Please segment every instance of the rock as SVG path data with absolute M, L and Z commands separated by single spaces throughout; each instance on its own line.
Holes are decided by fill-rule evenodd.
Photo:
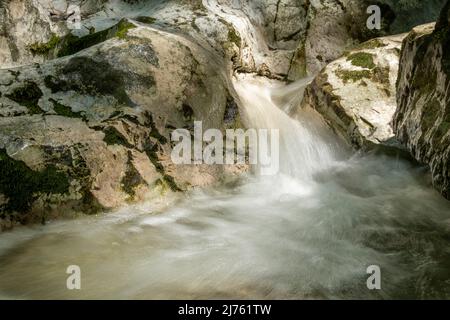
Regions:
M 0 68 L 6 68 L 34 62 L 41 62 L 45 60 L 45 55 L 36 55 L 36 51 L 42 50 L 46 50 L 45 44 L 50 44 L 55 43 L 58 37 L 67 33 L 67 29 L 64 23 L 53 23 L 50 18 L 48 12 L 42 5 L 40 1 L 30 0 L 11 0 L 0 2 Z
M 344 56 L 326 66 L 306 89 L 302 107 L 310 106 L 322 115 L 325 120 L 333 130 L 350 144 L 357 148 L 369 147 L 380 144 L 390 145 L 394 136 L 391 125 L 391 121 L 396 109 L 396 92 L 395 85 L 397 78 L 398 67 L 401 42 L 405 35 L 399 35 L 374 39 L 362 44 L 357 48 L 347 52 Z
M 430 166 L 434 187 L 450 200 L 450 77 L 450 30 L 449 16 L 450 3 L 448 1 L 435 28 L 433 24 L 418 27 L 413 30 L 404 41 L 400 64 L 399 78 L 397 85 L 397 96 L 398 108 L 393 121 L 395 133 L 399 140 L 403 142 L 417 160 Z
M 210 52 L 188 38 L 124 20 L 127 26 L 111 38 L 71 55 L 51 60 L 45 63 L 0 70 L 0 200 L 0 216 L 4 221 L 35 222 L 58 216 L 116 208 L 128 202 L 154 198 L 170 191 L 186 190 L 192 187 L 207 185 L 246 169 L 232 166 L 187 165 L 175 166 L 170 160 L 171 149 L 170 134 L 175 127 L 191 129 L 194 120 L 202 120 L 204 130 L 211 128 L 225 128 L 224 119 L 232 126 L 240 123 L 238 114 L 234 113 L 231 120 L 227 107 L 234 99 L 228 84 L 227 64 L 222 62 L 218 53 Z
M 383 19 L 382 30 L 371 31 L 364 27 L 368 16 L 366 12 L 367 6 L 374 4 L 368 0 L 257 0 L 253 1 L 219 0 L 194 1 L 176 0 L 167 1 L 163 3 L 150 1 L 94 0 L 81 1 L 51 0 L 14 0 L 3 6 L 0 24 L 3 30 L 0 45 L 0 56 L 4 57 L 4 68 L 30 62 L 41 62 L 56 57 L 52 54 L 60 39 L 69 33 L 64 19 L 51 19 L 50 15 L 58 11 L 60 16 L 68 16 L 67 4 L 80 5 L 82 29 L 70 31 L 73 36 L 83 36 L 91 32 L 104 30 L 114 25 L 123 17 L 134 18 L 159 28 L 180 31 L 194 37 L 196 41 L 210 46 L 215 50 L 221 51 L 227 59 L 233 59 L 235 69 L 245 72 L 256 72 L 264 63 L 274 77 L 295 80 L 305 76 L 317 74 L 323 67 L 340 56 L 347 49 L 361 42 L 377 36 L 403 32 L 410 29 L 410 24 L 426 22 L 442 4 L 444 0 L 437 0 L 408 4 L 385 0 L 378 3 L 382 7 Z M 27 30 L 38 30 L 31 33 Z

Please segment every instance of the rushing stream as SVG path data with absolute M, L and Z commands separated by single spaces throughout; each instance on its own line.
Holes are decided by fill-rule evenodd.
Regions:
M 312 111 L 302 110 L 294 120 L 286 114 L 300 102 L 304 81 L 287 86 L 250 79 L 241 79 L 234 84 L 240 97 L 250 126 L 257 128 L 280 128 L 280 173 L 275 176 L 248 175 L 237 181 L 214 189 L 196 190 L 186 195 L 179 195 L 166 206 L 149 203 L 124 208 L 113 214 L 82 218 L 70 221 L 57 221 L 44 226 L 25 227 L 0 235 L 0 298 L 163 298 L 314 298 L 450 298 L 450 204 L 431 188 L 428 171 L 405 160 L 380 154 L 356 155 L 345 152 Z M 66 290 L 66 267 L 78 264 L 81 268 L 82 290 Z M 377 264 L 381 268 L 382 290 L 368 290 L 366 267 Z

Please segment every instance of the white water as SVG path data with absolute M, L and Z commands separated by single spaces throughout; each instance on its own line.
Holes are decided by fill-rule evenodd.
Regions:
M 284 298 L 450 298 L 450 205 L 430 187 L 428 172 L 405 161 L 381 155 L 354 156 L 348 157 L 339 153 L 340 147 L 311 111 L 303 110 L 297 122 L 283 113 L 299 102 L 302 82 L 286 87 L 253 79 L 244 79 L 235 83 L 250 124 L 257 127 L 279 128 L 282 145 L 280 149 L 281 173 L 276 176 L 247 176 L 237 183 L 210 190 L 196 190 L 160 212 L 151 204 L 126 208 L 115 214 L 52 223 L 44 227 L 38 226 L 18 229 L 0 236 L 0 297 L 17 298 Z M 73 264 L 80 265 L 82 273 L 82 290 L 66 290 L 66 267 Z M 381 266 L 382 291 L 369 291 L 366 286 L 366 267 L 373 264 Z
M 321 128 L 320 120 L 311 112 L 305 111 L 298 117 L 298 121 L 293 120 L 287 113 L 294 105 L 298 104 L 304 87 L 308 84 L 309 80 L 304 80 L 287 87 L 276 82 L 271 82 L 264 78 L 253 78 L 243 77 L 243 79 L 234 81 L 234 86 L 244 107 L 243 111 L 249 128 L 262 129 L 278 129 L 280 137 L 280 170 L 282 174 L 295 179 L 310 180 L 315 173 L 329 168 L 335 161 L 336 151 L 339 146 Z

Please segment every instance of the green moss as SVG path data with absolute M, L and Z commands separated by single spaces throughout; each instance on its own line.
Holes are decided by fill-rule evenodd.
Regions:
M 356 46 L 355 49 L 359 50 L 366 49 L 374 49 L 384 47 L 388 45 L 379 39 L 372 39 L 370 40 L 362 43 Z
M 232 26 L 229 26 L 228 37 L 228 41 L 232 42 L 236 44 L 239 49 L 241 46 L 242 41 L 240 36 Z
M 123 71 L 116 69 L 107 62 L 105 61 L 97 61 L 87 57 L 73 57 L 64 67 L 62 70 L 62 74 L 71 79 L 67 81 L 61 81 L 53 84 L 53 87 L 61 87 L 65 90 L 72 90 L 90 94 L 91 95 L 110 95 L 116 98 L 118 102 L 131 106 L 135 105 L 130 99 L 125 91 L 126 81 L 126 75 Z M 141 80 L 150 83 L 155 80 L 149 76 Z
M 61 40 L 61 38 L 54 34 L 53 34 L 49 41 L 46 43 L 36 43 L 32 44 L 27 48 L 35 55 L 45 55 L 49 53 L 57 47 Z
M 136 17 L 135 20 L 139 22 L 147 24 L 151 24 L 155 23 L 157 19 L 152 17 L 146 16 L 138 16 L 140 17 Z
M 127 169 L 124 176 L 121 181 L 121 186 L 124 191 L 125 192 L 130 196 L 129 200 L 134 200 L 135 194 L 136 194 L 135 190 L 139 185 L 146 184 L 145 180 L 144 180 L 140 174 L 134 166 L 132 162 L 132 156 L 131 151 L 128 151 Z
M 41 98 L 43 94 L 38 85 L 34 82 L 28 81 L 24 85 L 13 90 L 11 94 L 6 94 L 5 96 L 14 101 L 28 108 L 30 114 L 40 114 L 44 112 L 39 108 L 38 103 L 39 99 Z
M 103 130 L 105 136 L 103 140 L 105 142 L 109 145 L 120 145 L 124 146 L 128 148 L 133 148 L 133 147 L 127 140 L 116 128 L 112 127 L 107 127 L 107 128 Z
M 166 174 L 163 177 L 164 181 L 169 187 L 172 191 L 182 191 L 178 186 L 175 181 L 174 178 Z
M 80 150 L 85 148 L 80 142 L 71 147 L 70 158 L 70 163 L 71 167 L 69 173 L 70 176 L 80 182 L 81 188 L 79 192 L 82 194 L 82 200 L 77 209 L 82 212 L 86 214 L 94 214 L 100 211 L 105 209 L 99 202 L 92 193 L 91 190 L 93 179 L 91 172 L 85 160 L 80 151 Z
M 162 175 L 162 179 L 157 182 L 157 185 L 161 186 L 164 190 L 168 188 L 175 192 L 180 191 L 182 191 L 181 190 L 176 183 L 173 177 L 169 176 L 165 172 L 164 166 L 160 163 L 158 156 L 155 150 L 155 146 L 150 146 L 150 143 L 145 149 L 145 151 L 148 157 L 151 162 L 155 167 L 158 172 Z
M 165 144 L 168 142 L 166 137 L 163 136 L 158 130 L 151 114 L 147 112 L 145 115 L 147 119 L 147 120 L 145 123 L 146 126 L 151 128 L 150 136 L 158 140 L 161 144 Z
M 123 18 L 118 24 L 110 28 L 94 33 L 81 37 L 73 36 L 75 35 L 70 34 L 64 37 L 61 41 L 60 47 L 61 47 L 58 51 L 57 56 L 60 57 L 70 55 L 105 41 L 111 38 L 116 37 L 123 39 L 126 37 L 128 30 L 135 28 L 136 26 L 130 22 Z
M 155 186 L 160 189 L 160 191 L 161 195 L 162 195 L 166 194 L 169 189 L 170 189 L 168 185 L 165 183 L 163 179 L 157 179 L 155 183 Z
M 358 66 L 361 67 L 368 69 L 372 69 L 376 67 L 376 66 L 373 59 L 373 55 L 369 53 L 363 52 L 359 52 L 351 54 L 347 57 L 347 61 L 351 61 L 351 62 L 354 66 Z
M 129 30 L 137 27 L 132 23 L 125 20 L 121 20 L 117 27 L 116 36 L 120 39 L 125 39 Z
M 9 212 L 17 212 L 22 213 L 28 211 L 36 197 L 36 193 L 57 194 L 62 194 L 67 193 L 70 185 L 66 174 L 59 171 L 52 164 L 41 171 L 35 171 L 30 169 L 24 162 L 15 160 L 8 156 L 5 149 L 0 149 L 0 192 L 4 194 L 10 200 L 2 206 L 2 210 Z
M 108 33 L 107 30 L 87 35 L 82 37 L 78 37 L 71 34 L 67 35 L 62 41 L 61 49 L 58 52 L 56 56 L 61 57 L 74 54 L 75 53 L 85 49 L 102 42 L 108 39 Z
M 357 82 L 365 78 L 366 78 L 370 79 L 372 75 L 371 71 L 367 70 L 356 70 L 358 71 L 350 70 L 343 70 L 341 69 L 336 71 L 336 75 L 343 80 L 344 84 L 350 81 L 355 82 Z
M 227 38 L 228 36 L 228 42 L 233 43 L 235 43 L 240 49 L 242 42 L 242 40 L 239 34 L 240 33 L 237 33 L 232 24 L 222 18 L 219 18 L 218 20 L 227 27 L 228 31 Z
M 65 82 L 59 81 L 55 77 L 51 75 L 48 75 L 44 77 L 44 82 L 46 86 L 50 89 L 52 93 L 55 93 L 60 91 L 64 91 L 68 90 L 67 86 Z
M 73 112 L 71 108 L 60 103 L 53 99 L 49 99 L 49 101 L 53 103 L 54 111 L 59 115 L 72 118 L 84 118 L 84 116 L 80 113 L 82 112 Z

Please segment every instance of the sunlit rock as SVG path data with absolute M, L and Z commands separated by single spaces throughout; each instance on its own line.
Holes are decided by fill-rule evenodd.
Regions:
M 346 52 L 343 57 L 331 63 L 321 71 L 306 90 L 303 107 L 310 106 L 320 113 L 334 131 L 341 136 L 350 144 L 358 148 L 369 147 L 375 144 L 383 144 L 390 145 L 394 136 L 391 124 L 392 118 L 396 109 L 396 90 L 395 86 L 397 78 L 401 42 L 405 35 L 394 36 L 374 39 L 360 45 L 356 49 Z

